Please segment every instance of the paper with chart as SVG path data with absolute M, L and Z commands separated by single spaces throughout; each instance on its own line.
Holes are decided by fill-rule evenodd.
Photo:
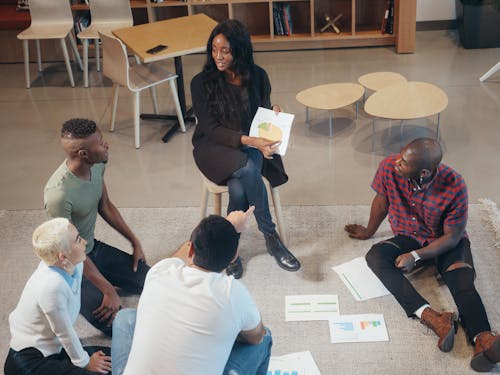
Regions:
M 367 342 L 371 342 L 388 341 L 389 339 L 384 318 L 382 314 L 362 314 L 358 315 L 343 315 L 333 318 L 329 322 L 331 339 L 331 343 Z
M 338 266 L 332 267 L 333 269 L 339 276 L 357 301 L 362 301 L 391 294 L 368 266 L 364 257 L 359 257 Z
M 272 110 L 261 107 L 259 107 L 255 115 L 250 128 L 249 136 L 266 138 L 275 141 L 282 141 L 278 149 L 277 153 L 281 155 L 285 155 L 287 149 L 292 125 L 294 119 L 294 115 L 288 113 L 280 112 L 277 114 Z
M 310 351 L 300 352 L 292 353 L 278 357 L 272 356 L 267 371 L 267 375 L 321 375 L 320 371 L 315 362 Z
M 339 315 L 339 310 L 338 295 L 293 295 L 285 297 L 285 321 L 304 321 L 329 320 L 331 317 Z

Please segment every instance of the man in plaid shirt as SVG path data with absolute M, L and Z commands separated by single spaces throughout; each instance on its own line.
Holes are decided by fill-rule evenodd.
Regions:
M 483 303 L 474 285 L 475 274 L 469 239 L 465 230 L 468 210 L 467 188 L 462 177 L 451 168 L 441 163 L 442 149 L 438 142 L 429 138 L 419 138 L 406 145 L 399 154 L 390 156 L 381 162 L 371 186 L 377 194 L 372 203 L 368 225 L 350 224 L 344 227 L 350 237 L 363 240 L 372 237 L 387 215 L 395 237 L 373 245 L 366 256 L 368 265 L 401 305 L 409 317 L 417 316 L 423 323 L 431 328 L 439 337 L 438 348 L 447 353 L 452 349 L 457 326 L 454 314 L 450 312 L 439 313 L 431 308 L 429 304 L 414 288 L 404 274 L 413 270 L 420 261 L 434 260 L 438 270 L 451 293 L 458 308 L 460 318 L 469 339 L 476 347 L 470 366 L 477 371 L 490 371 L 500 360 L 500 336 L 492 333 Z

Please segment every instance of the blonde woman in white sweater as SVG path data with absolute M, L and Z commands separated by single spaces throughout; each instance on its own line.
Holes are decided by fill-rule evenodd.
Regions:
M 83 347 L 73 327 L 80 309 L 81 283 L 86 241 L 78 233 L 74 225 L 64 218 L 56 218 L 42 224 L 34 231 L 32 240 L 35 253 L 41 260 L 40 264 L 27 282 L 17 306 L 9 317 L 11 335 L 10 350 L 4 367 L 5 375 L 24 375 L 91 374 L 95 373 L 106 374 L 111 370 L 111 359 L 108 348 L 98 347 Z

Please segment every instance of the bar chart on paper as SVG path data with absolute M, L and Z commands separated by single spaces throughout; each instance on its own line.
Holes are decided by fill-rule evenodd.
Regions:
M 389 341 L 388 333 L 383 315 L 379 314 L 360 314 L 358 315 L 342 315 L 338 317 L 332 318 L 329 322 L 331 338 L 331 343 L 363 342 L 384 341 Z
M 321 375 L 321 374 L 312 356 L 311 352 L 306 351 L 304 352 L 300 352 L 292 353 L 277 357 L 273 356 L 271 357 L 266 375 Z

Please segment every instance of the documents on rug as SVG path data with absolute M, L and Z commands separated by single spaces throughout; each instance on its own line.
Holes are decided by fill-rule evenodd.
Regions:
M 360 314 L 358 315 L 341 315 L 330 320 L 329 322 L 331 341 L 333 343 L 372 342 L 388 341 L 389 339 L 384 318 L 382 314 Z
M 338 274 L 340 278 L 357 301 L 362 301 L 387 295 L 391 294 L 390 293 L 368 266 L 364 257 L 357 257 L 350 261 L 331 268 Z
M 267 375 L 321 375 L 320 371 L 310 351 L 305 351 L 303 352 L 298 352 L 276 357 L 271 357 L 267 373 Z
M 338 295 L 291 295 L 285 297 L 285 321 L 307 321 L 328 320 L 332 317 L 339 315 L 339 310 Z

